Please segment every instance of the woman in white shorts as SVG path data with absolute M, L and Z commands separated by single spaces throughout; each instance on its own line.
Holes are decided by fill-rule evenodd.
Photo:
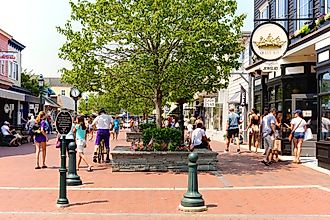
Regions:
M 87 128 L 84 122 L 84 117 L 82 116 L 78 116 L 77 119 L 76 124 L 74 128 L 75 137 L 76 139 L 77 151 L 79 156 L 78 163 L 78 167 L 79 169 L 80 165 L 82 159 L 86 164 L 88 166 L 87 171 L 92 171 L 92 166 L 87 160 L 84 154 L 84 149 L 86 146 L 87 132 Z

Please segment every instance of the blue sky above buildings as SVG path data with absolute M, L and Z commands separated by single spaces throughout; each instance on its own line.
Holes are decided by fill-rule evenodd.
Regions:
M 38 74 L 42 73 L 46 76 L 59 76 L 58 70 L 69 64 L 58 58 L 58 48 L 62 45 L 65 40 L 66 39 L 57 32 L 55 27 L 64 25 L 70 14 L 69 0 L 11 0 L 9 1 L 1 1 L 1 7 L 3 10 L 1 11 L 0 28 L 7 32 L 26 47 L 23 52 L 23 56 L 22 65 L 29 70 L 33 70 Z M 253 26 L 253 0 L 237 0 L 238 4 L 238 13 L 245 13 L 248 15 L 243 28 L 244 31 L 252 30 Z M 11 10 L 14 6 L 15 10 Z

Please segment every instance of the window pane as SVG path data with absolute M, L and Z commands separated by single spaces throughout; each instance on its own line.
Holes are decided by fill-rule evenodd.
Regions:
M 321 97 L 320 101 L 321 101 L 321 122 L 319 126 L 321 126 L 321 134 L 320 136 L 321 140 L 325 140 L 330 141 L 330 103 L 330 96 L 324 96 L 326 97 Z
M 275 101 L 275 91 L 273 87 L 272 87 L 270 88 L 269 89 L 269 100 L 271 101 Z
M 277 18 L 282 18 L 280 19 L 288 18 L 287 7 L 287 0 L 277 0 Z M 287 21 L 280 21 L 277 23 L 281 24 L 287 31 Z
M 330 73 L 326 73 L 321 76 L 320 86 L 320 90 L 321 94 L 323 92 L 330 92 Z
M 298 10 L 299 12 L 299 16 L 297 17 L 302 18 L 307 18 L 311 17 L 309 15 L 310 12 L 309 7 L 309 0 L 297 0 L 299 1 L 299 5 L 297 6 L 299 6 Z M 299 21 L 299 29 L 305 24 L 306 20 L 302 20 L 304 21 Z
M 276 86 L 275 89 L 275 94 L 277 102 L 278 100 L 282 100 L 283 90 L 282 91 L 282 86 Z

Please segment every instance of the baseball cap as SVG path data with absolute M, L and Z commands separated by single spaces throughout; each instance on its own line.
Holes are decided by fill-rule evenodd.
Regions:
M 301 114 L 303 112 L 299 109 L 296 109 L 294 112 L 294 114 L 298 113 L 296 114 Z

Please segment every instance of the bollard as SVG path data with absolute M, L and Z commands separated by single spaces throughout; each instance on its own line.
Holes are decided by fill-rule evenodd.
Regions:
M 198 212 L 205 211 L 208 209 L 207 208 L 201 194 L 198 191 L 197 165 L 198 155 L 197 153 L 190 153 L 188 157 L 189 162 L 188 165 L 188 190 L 184 195 L 179 206 L 179 210 L 189 212 Z
M 67 198 L 66 179 L 66 171 L 67 173 L 66 164 L 66 141 L 65 136 L 62 136 L 61 139 L 62 143 L 61 144 L 61 166 L 59 170 L 60 174 L 60 182 L 59 193 L 59 197 L 57 201 L 57 207 L 65 207 L 69 205 L 69 202 Z
M 80 178 L 77 174 L 76 167 L 76 145 L 74 141 L 69 143 L 68 148 L 69 163 L 68 170 L 68 175 L 66 181 L 67 185 L 69 186 L 73 186 L 82 185 L 82 182 Z

